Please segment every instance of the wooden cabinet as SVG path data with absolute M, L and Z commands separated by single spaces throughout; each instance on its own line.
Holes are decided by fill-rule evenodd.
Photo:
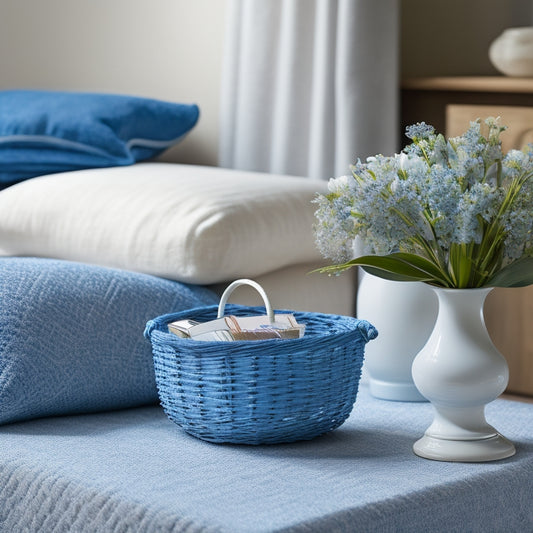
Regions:
M 445 77 L 443 78 L 423 78 L 406 80 L 402 83 L 401 94 L 401 111 L 402 143 L 408 142 L 403 133 L 406 125 L 423 121 L 434 126 L 438 131 L 443 133 L 447 132 L 447 125 L 446 114 L 450 106 L 489 106 L 503 116 L 502 107 L 512 107 L 533 108 L 533 78 L 481 77 Z M 509 131 L 502 135 L 502 139 L 509 135 Z M 515 126 L 508 124 L 513 130 Z
M 423 121 L 434 126 L 438 131 L 450 136 L 459 135 L 467 129 L 470 121 L 479 118 L 483 119 L 489 116 L 501 116 L 501 122 L 510 128 L 501 135 L 504 150 L 522 147 L 533 140 L 533 79 L 523 78 L 487 77 L 451 78 L 428 78 L 407 80 L 402 84 L 401 99 L 401 113 L 402 133 L 407 125 Z M 533 396 L 533 286 L 525 288 L 511 289 L 494 289 L 487 299 L 485 307 L 485 319 L 493 341 L 509 363 L 510 375 L 508 392 Z M 402 136 L 403 144 L 409 140 Z

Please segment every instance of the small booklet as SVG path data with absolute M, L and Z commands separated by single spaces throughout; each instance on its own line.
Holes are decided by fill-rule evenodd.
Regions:
M 181 320 L 167 324 L 170 331 L 181 337 L 202 341 L 221 341 L 260 340 L 277 338 L 284 339 L 291 339 L 303 337 L 305 330 L 305 325 L 298 323 L 292 314 L 276 314 L 272 324 L 267 315 L 237 317 L 231 314 L 202 324 L 192 320 Z
M 194 320 L 186 319 L 184 320 L 175 321 L 168 324 L 168 328 L 170 332 L 175 334 L 180 337 L 185 338 L 190 338 L 189 331 L 191 327 L 200 324 L 200 322 Z

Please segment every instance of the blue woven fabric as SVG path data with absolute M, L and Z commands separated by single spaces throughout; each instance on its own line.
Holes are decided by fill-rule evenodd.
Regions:
M 150 346 L 143 336 L 144 325 L 149 318 L 173 309 L 177 311 L 217 302 L 215 295 L 206 289 L 136 273 L 57 260 L 26 258 L 0 258 L 0 423 L 51 415 L 112 409 L 154 403 L 158 400 Z
M 337 430 L 311 441 L 279 445 L 252 446 L 211 444 L 190 436 L 167 419 L 160 407 L 147 407 L 100 414 L 37 420 L 0 427 L 0 531 L 5 532 L 47 533 L 65 531 L 80 533 L 142 532 L 307 533 L 523 533 L 533 531 L 533 405 L 498 400 L 488 405 L 486 418 L 517 445 L 517 455 L 506 460 L 482 464 L 441 463 L 422 459 L 413 454 L 412 445 L 433 419 L 430 404 L 389 402 L 371 398 L 362 383 L 351 417 Z
M 153 157 L 180 140 L 197 122 L 199 115 L 198 105 L 173 103 L 125 95 L 27 90 L 0 91 L 0 183 L 11 183 L 40 175 L 89 168 L 125 165 Z

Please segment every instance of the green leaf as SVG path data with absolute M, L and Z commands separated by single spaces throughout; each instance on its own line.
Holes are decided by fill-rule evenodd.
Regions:
M 499 287 L 523 287 L 533 284 L 533 257 L 526 257 L 513 262 L 502 269 L 493 276 L 484 286 Z
M 426 282 L 430 280 L 409 276 L 398 274 L 385 270 L 367 266 L 362 266 L 363 270 L 368 273 L 380 278 L 392 281 L 406 282 L 419 281 Z
M 471 252 L 467 244 L 461 243 L 451 243 L 449 251 L 449 263 L 454 287 L 461 288 L 465 288 L 469 286 L 473 265 L 472 259 L 469 254 Z
M 391 254 L 387 257 L 394 257 L 407 263 L 427 274 L 434 280 L 444 285 L 448 285 L 450 280 L 440 267 L 440 266 L 422 256 L 409 253 L 404 253 L 400 252 L 398 253 Z
M 339 273 L 352 267 L 357 266 L 363 267 L 368 272 L 381 278 L 397 281 L 415 281 L 430 282 L 442 284 L 442 274 L 438 268 L 431 262 L 414 254 L 398 253 L 385 256 L 363 256 L 340 265 L 335 265 L 322 268 L 318 270 L 324 273 Z

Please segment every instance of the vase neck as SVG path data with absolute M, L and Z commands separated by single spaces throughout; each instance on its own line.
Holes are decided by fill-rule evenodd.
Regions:
M 455 300 L 474 300 L 478 303 L 483 303 L 488 294 L 493 290 L 493 287 L 473 288 L 457 289 L 453 289 L 433 287 L 434 291 L 440 299 Z
M 439 315 L 448 314 L 453 314 L 457 320 L 471 321 L 477 315 L 483 322 L 483 306 L 486 298 L 492 289 L 492 288 L 467 289 L 444 289 L 434 288 L 439 300 Z

